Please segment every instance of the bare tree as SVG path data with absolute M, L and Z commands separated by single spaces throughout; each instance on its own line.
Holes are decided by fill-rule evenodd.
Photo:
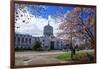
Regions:
M 40 16 L 41 11 L 45 11 L 46 9 L 46 7 L 41 5 L 36 5 L 22 4 L 15 4 L 15 28 L 17 28 L 17 29 L 21 27 L 17 25 L 20 23 L 18 22 L 16 21 L 20 20 L 21 22 L 21 23 L 28 24 L 26 23 L 30 23 L 30 21 L 33 16 L 37 17 Z M 29 15 L 30 14 L 32 15 Z

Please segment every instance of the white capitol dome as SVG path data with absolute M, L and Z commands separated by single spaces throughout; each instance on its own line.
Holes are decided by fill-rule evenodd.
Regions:
M 49 22 L 48 25 L 47 24 L 44 28 L 44 33 L 43 31 L 44 36 L 49 36 L 53 35 L 53 27 L 49 25 Z

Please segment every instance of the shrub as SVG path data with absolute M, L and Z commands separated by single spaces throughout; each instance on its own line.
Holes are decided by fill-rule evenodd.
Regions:
M 33 50 L 40 51 L 42 50 L 41 43 L 38 41 L 37 40 L 34 46 L 33 45 Z

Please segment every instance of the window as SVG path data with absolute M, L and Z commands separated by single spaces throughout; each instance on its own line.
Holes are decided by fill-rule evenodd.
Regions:
M 21 41 L 23 44 L 24 42 L 24 36 Z
M 18 37 L 17 40 L 18 43 L 20 43 L 20 37 Z
M 31 43 L 31 38 L 29 38 L 29 43 Z
M 44 39 L 43 42 L 45 41 Z

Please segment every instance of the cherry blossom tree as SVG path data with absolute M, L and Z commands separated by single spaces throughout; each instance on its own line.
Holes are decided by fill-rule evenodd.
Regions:
M 74 39 L 79 39 L 83 40 L 84 39 L 90 42 L 91 44 L 92 45 L 88 48 L 95 48 L 95 37 L 96 39 L 95 34 L 95 8 L 93 7 L 89 8 L 91 7 L 75 7 L 74 9 L 69 12 L 66 16 L 64 14 L 63 17 L 59 17 L 62 18 L 60 22 L 59 29 L 61 30 L 58 34 L 59 37 L 65 36 L 64 39 L 70 40 L 71 45 L 73 40 Z

